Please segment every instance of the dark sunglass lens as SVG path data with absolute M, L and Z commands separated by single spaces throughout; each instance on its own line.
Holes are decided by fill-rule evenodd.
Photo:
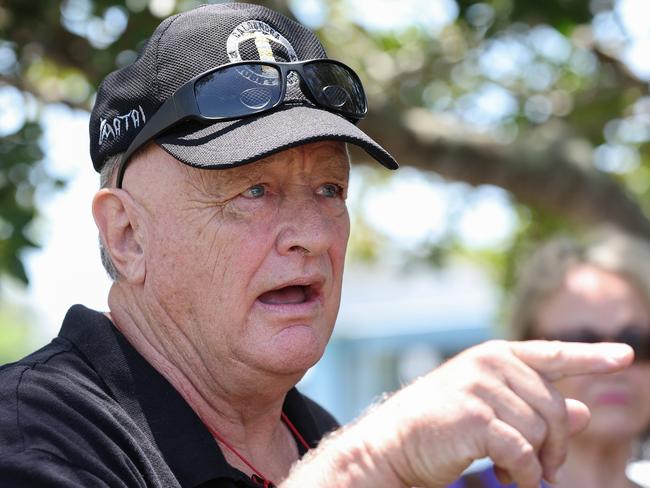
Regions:
M 650 361 L 650 337 L 646 337 L 644 342 L 639 343 L 637 347 L 633 347 L 635 354 L 635 361 Z
M 616 340 L 619 342 L 626 343 L 633 348 L 635 355 L 635 361 L 646 361 L 650 360 L 650 335 L 641 332 L 623 331 Z
M 601 335 L 588 329 L 583 329 L 577 333 L 577 337 L 580 339 L 576 342 L 594 343 L 603 342 L 605 339 Z
M 560 334 L 551 336 L 548 338 L 555 340 L 559 340 L 563 342 L 593 343 L 601 342 L 602 338 L 597 334 L 587 329 L 580 329 L 573 331 L 567 332 Z
M 330 85 L 322 88 L 322 93 L 325 98 L 332 107 L 340 108 L 344 107 L 346 103 L 349 103 L 349 96 L 347 92 L 342 87 L 335 85 Z
M 317 102 L 324 107 L 338 111 L 350 116 L 360 118 L 364 116 L 367 110 L 365 95 L 361 84 L 357 76 L 347 68 L 338 64 L 326 61 L 318 61 L 304 65 L 305 80 Z
M 268 89 L 262 88 L 251 88 L 242 92 L 240 96 L 240 101 L 244 106 L 254 110 L 259 110 L 263 109 L 271 104 L 271 99 L 272 95 Z
M 195 83 L 195 94 L 197 103 L 202 116 L 213 117 L 235 118 L 273 107 L 279 102 L 282 89 L 280 71 L 275 66 L 252 63 L 222 68 L 203 77 Z

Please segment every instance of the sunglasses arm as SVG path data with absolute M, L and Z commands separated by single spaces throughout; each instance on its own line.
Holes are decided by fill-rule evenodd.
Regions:
M 123 154 L 119 164 L 116 182 L 116 188 L 122 188 L 123 180 L 128 161 L 133 154 L 151 140 L 178 123 L 182 122 L 187 116 L 188 112 L 179 113 L 176 108 L 175 95 L 165 101 L 161 106 L 146 123 Z

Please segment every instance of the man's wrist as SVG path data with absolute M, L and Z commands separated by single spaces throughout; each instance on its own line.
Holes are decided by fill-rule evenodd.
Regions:
M 399 446 L 390 444 L 390 436 L 383 436 L 382 432 L 390 431 L 390 426 L 378 425 L 381 416 L 374 414 L 367 414 L 353 424 L 343 428 L 324 439 L 316 449 L 305 456 L 292 470 L 288 478 L 281 484 L 282 488 L 296 488 L 305 486 L 316 487 L 336 486 L 342 488 L 350 487 L 361 488 L 406 487 L 407 485 L 400 480 L 393 465 Z

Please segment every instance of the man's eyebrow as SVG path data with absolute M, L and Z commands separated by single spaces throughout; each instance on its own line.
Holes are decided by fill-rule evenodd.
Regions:
M 226 190 L 233 185 L 244 185 L 252 182 L 259 178 L 261 172 L 260 168 L 251 164 L 235 168 L 223 169 L 211 169 L 186 167 L 186 172 L 188 176 L 187 180 L 191 186 L 204 192 L 212 194 L 216 191 L 219 192 L 220 189 Z
M 235 186 L 239 187 L 257 183 L 268 175 L 266 167 L 274 163 L 290 163 L 292 158 L 282 153 L 275 153 L 265 158 L 234 168 L 220 170 L 216 169 L 201 169 L 198 174 L 194 173 L 195 168 L 186 167 L 191 180 L 195 181 L 191 184 L 196 187 L 200 186 L 201 191 L 211 194 L 218 193 L 222 190 L 226 191 Z M 350 166 L 350 160 L 346 152 L 333 152 L 321 153 L 316 149 L 317 164 L 311 173 L 320 177 L 327 176 L 343 180 L 349 178 Z
M 224 184 L 231 184 L 235 182 L 240 183 L 253 183 L 264 175 L 265 168 L 277 159 L 278 155 L 277 153 L 266 158 L 254 161 L 250 163 L 225 171 L 220 175 L 223 179 L 221 183 Z

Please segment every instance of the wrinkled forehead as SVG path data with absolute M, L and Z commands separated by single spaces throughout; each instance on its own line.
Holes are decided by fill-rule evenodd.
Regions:
M 151 191 L 170 191 L 175 192 L 181 190 L 186 184 L 197 189 L 206 185 L 212 188 L 219 187 L 225 189 L 229 186 L 254 182 L 269 174 L 278 175 L 300 173 L 323 177 L 330 177 L 339 181 L 348 181 L 350 168 L 350 160 L 346 144 L 340 141 L 320 141 L 301 145 L 272 154 L 266 157 L 241 166 L 225 169 L 207 169 L 194 167 L 183 163 L 175 158 L 155 143 L 149 145 L 131 162 L 129 179 L 126 186 L 136 191 L 143 196 Z
M 249 169 L 254 172 L 274 165 L 281 169 L 289 169 L 289 167 L 296 166 L 306 171 L 315 172 L 338 172 L 342 171 L 349 172 L 350 163 L 350 159 L 346 143 L 339 141 L 321 141 L 299 145 L 286 150 L 275 153 L 265 158 L 260 159 L 252 163 Z M 247 169 L 243 165 L 241 169 Z
M 288 173 L 301 172 L 323 176 L 330 175 L 339 178 L 348 178 L 350 169 L 350 159 L 346 144 L 339 141 L 320 141 L 320 142 L 304 144 L 278 152 L 238 167 L 216 170 L 191 168 L 193 175 L 212 175 L 217 179 L 229 182 L 239 180 L 254 180 L 271 171 L 278 173 Z

